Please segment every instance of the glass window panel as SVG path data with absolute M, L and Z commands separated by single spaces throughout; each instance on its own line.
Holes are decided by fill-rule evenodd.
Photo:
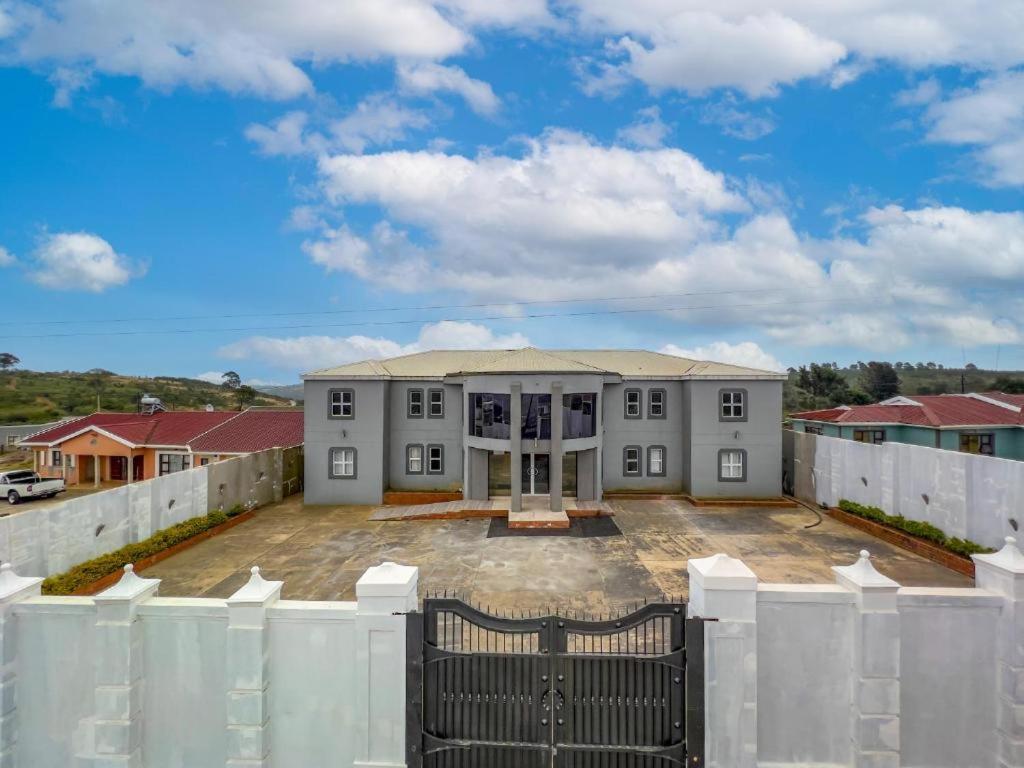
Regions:
M 475 393 L 470 395 L 469 400 L 468 428 L 469 434 L 479 437 L 498 439 L 510 439 L 510 394 L 500 394 Z
M 593 393 L 563 395 L 562 424 L 562 431 L 563 439 L 568 439 L 592 437 L 596 435 L 596 409 L 594 405 L 597 395 Z

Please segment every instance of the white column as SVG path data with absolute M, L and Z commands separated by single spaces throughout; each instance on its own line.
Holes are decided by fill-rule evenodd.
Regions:
M 161 580 L 140 578 L 134 573 L 132 564 L 128 564 L 120 581 L 94 598 L 97 609 L 97 620 L 95 630 L 96 676 L 95 701 L 95 767 L 100 768 L 128 767 L 141 768 L 141 722 L 143 670 L 142 628 L 136 614 L 140 603 L 156 595 Z
M 549 487 L 550 509 L 557 512 L 562 510 L 562 488 L 563 484 L 562 467 L 563 454 L 562 435 L 562 400 L 563 386 L 561 382 L 554 382 L 551 386 L 551 428 L 549 466 Z
M 5 563 L 0 568 L 0 768 L 13 768 L 17 739 L 16 644 L 15 631 L 11 609 L 14 604 L 27 598 L 40 595 L 43 578 L 21 577 L 14 572 L 10 563 Z
M 520 512 L 522 508 L 522 427 L 521 423 L 522 393 L 522 387 L 520 382 L 515 382 L 510 385 L 510 459 L 511 489 L 510 512 Z
M 854 685 L 852 707 L 853 728 L 852 735 L 855 768 L 900 768 L 900 618 L 897 608 L 898 583 L 878 572 L 871 563 L 868 551 L 862 549 L 858 560 L 854 565 L 833 567 L 838 585 L 856 593 L 856 607 L 852 668 Z
M 996 554 L 974 555 L 977 587 L 1001 595 L 1005 602 L 1000 616 L 998 645 L 999 691 L 997 738 L 997 765 L 1001 768 L 1024 768 L 1024 556 L 1018 548 L 1014 537 L 1007 537 L 1005 546 Z
M 355 752 L 354 768 L 405 768 L 406 690 L 406 613 L 417 608 L 418 568 L 386 562 L 366 571 L 356 584 L 358 610 L 356 620 L 356 672 L 354 696 L 356 705 Z
M 253 566 L 250 580 L 227 600 L 228 610 L 227 651 L 226 667 L 228 684 L 227 701 L 227 768 L 264 768 L 270 764 L 271 747 L 268 720 L 269 647 L 266 616 L 267 608 L 279 599 L 283 582 L 266 580 L 261 576 L 259 567 Z
M 717 554 L 707 558 L 689 560 L 690 615 L 718 619 L 705 624 L 706 737 L 706 765 L 712 768 L 754 768 L 757 764 L 757 640 L 756 611 L 757 577 L 745 564 L 724 554 Z

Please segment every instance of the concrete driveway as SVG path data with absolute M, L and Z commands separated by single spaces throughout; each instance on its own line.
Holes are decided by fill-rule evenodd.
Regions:
M 697 508 L 680 501 L 614 501 L 615 522 L 623 535 L 604 538 L 526 537 L 487 538 L 489 519 L 394 522 L 371 522 L 371 507 L 304 507 L 298 497 L 259 511 L 253 519 L 146 570 L 145 576 L 162 578 L 161 595 L 227 597 L 245 582 L 252 564 L 260 565 L 267 578 L 284 580 L 284 599 L 355 600 L 355 583 L 366 568 L 386 560 L 420 566 L 420 589 L 455 591 L 474 602 L 506 610 L 558 606 L 563 610 L 611 611 L 664 594 L 687 595 L 686 559 L 723 552 L 743 559 L 764 582 L 834 582 L 831 565 L 853 563 L 860 549 L 870 549 L 880 570 L 906 586 L 972 586 L 969 579 L 828 518 L 812 529 L 803 527 L 816 521 L 815 514 L 802 508 Z

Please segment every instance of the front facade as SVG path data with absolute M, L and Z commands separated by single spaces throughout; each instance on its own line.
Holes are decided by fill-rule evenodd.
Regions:
M 872 443 L 895 442 L 1024 461 L 1024 396 L 997 392 L 920 396 L 898 396 L 876 404 L 859 406 L 846 406 L 791 414 L 790 418 L 795 431 Z
M 388 491 L 447 492 L 469 500 L 509 496 L 516 510 L 524 497 L 546 497 L 552 509 L 561 508 L 563 497 L 598 501 L 607 493 L 689 494 L 696 497 L 769 498 L 780 496 L 782 374 L 721 364 L 700 362 L 646 351 L 595 350 L 546 351 L 529 348 L 520 350 L 428 352 L 380 361 L 366 361 L 305 375 L 306 502 L 313 504 L 379 504 Z

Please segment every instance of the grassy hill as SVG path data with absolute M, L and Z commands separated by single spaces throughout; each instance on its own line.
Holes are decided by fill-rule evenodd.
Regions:
M 150 378 L 118 375 L 113 373 L 45 372 L 17 370 L 0 372 L 0 424 L 40 423 L 71 415 L 84 415 L 97 410 L 97 389 L 101 408 L 108 411 L 137 411 L 139 395 L 150 394 L 160 398 L 170 410 L 201 409 L 209 403 L 219 410 L 237 408 L 237 402 L 232 393 L 217 385 L 195 379 L 171 377 Z M 259 392 L 254 405 L 287 405 L 289 400 Z
M 257 387 L 257 391 L 273 396 L 295 401 L 300 404 L 304 398 L 304 389 L 302 383 L 290 385 L 269 385 Z

